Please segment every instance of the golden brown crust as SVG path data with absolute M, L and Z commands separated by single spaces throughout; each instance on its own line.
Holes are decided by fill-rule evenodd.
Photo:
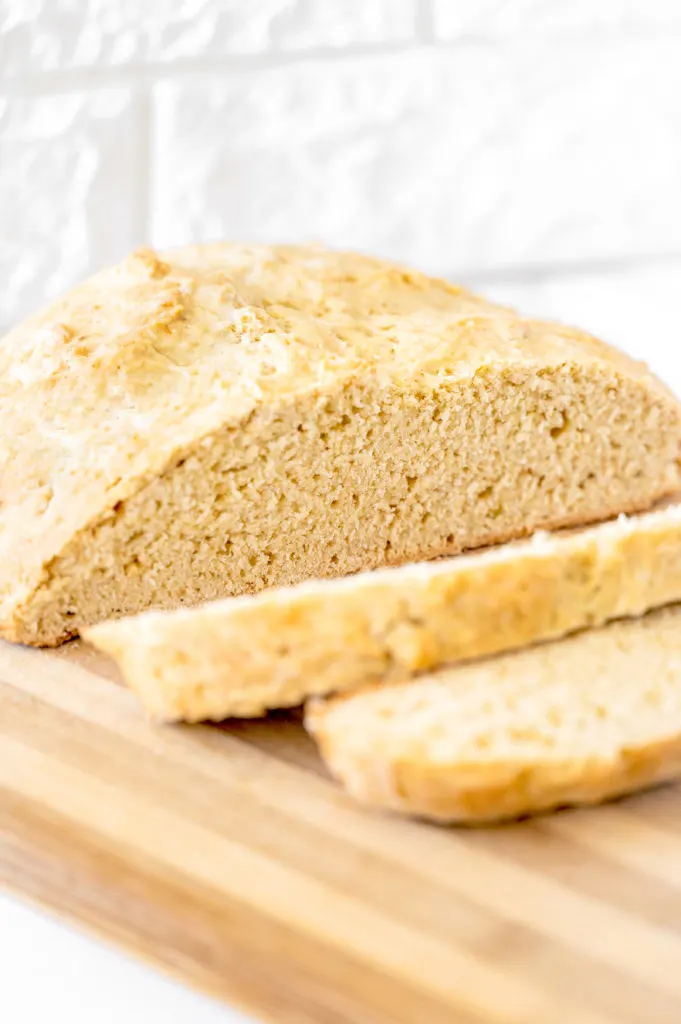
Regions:
M 57 643 L 98 619 L 158 607 L 174 607 L 318 576 L 335 576 L 483 545 L 557 524 L 595 521 L 625 509 L 643 509 L 679 487 L 680 406 L 646 368 L 582 332 L 521 317 L 454 286 L 376 259 L 312 248 L 222 245 L 185 248 L 161 257 L 146 249 L 87 282 L 9 334 L 0 350 L 0 625 L 5 635 L 34 644 Z
M 134 618 L 103 623 L 86 631 L 86 638 L 117 659 L 128 682 L 152 713 L 164 719 L 197 720 L 262 714 L 266 709 L 297 704 L 313 694 L 352 690 L 374 680 L 399 681 L 444 665 L 507 650 L 681 599 L 681 505 L 667 504 L 653 512 L 569 533 L 537 536 L 531 540 L 434 563 L 411 565 L 335 581 L 321 581 L 169 613 L 153 612 Z
M 373 688 L 347 695 L 308 702 L 305 721 L 331 771 L 357 799 L 372 806 L 443 822 L 475 824 L 515 818 L 564 806 L 596 803 L 678 777 L 681 773 L 681 607 L 675 606 L 636 620 L 616 623 L 547 645 L 426 676 L 409 683 Z
M 519 769 L 516 775 L 509 776 L 506 764 L 498 767 L 504 781 L 494 782 L 494 766 L 490 767 L 490 780 L 468 788 L 451 765 L 429 765 L 416 761 L 396 761 L 388 763 L 379 755 L 362 757 L 348 756 L 337 736 L 327 731 L 323 719 L 312 706 L 307 710 L 306 723 L 330 771 L 359 802 L 375 808 L 445 824 L 480 825 L 500 823 L 563 808 L 599 804 L 681 777 L 681 734 L 632 750 L 625 751 L 616 759 L 593 762 L 578 772 L 574 761 L 549 767 L 540 765 Z

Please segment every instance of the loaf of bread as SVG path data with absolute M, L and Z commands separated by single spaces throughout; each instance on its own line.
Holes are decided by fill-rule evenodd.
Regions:
M 97 621 L 153 608 L 170 608 L 297 582 L 434 557 L 529 534 L 537 529 L 579 524 L 642 509 L 679 488 L 680 409 L 675 399 L 645 368 L 578 330 L 523 318 L 445 282 L 369 257 L 313 248 L 217 245 L 184 248 L 161 257 L 145 250 L 91 279 L 9 333 L 0 349 L 0 635 L 31 644 L 58 644 Z
M 372 687 L 346 696 L 314 700 L 307 706 L 306 723 L 330 769 L 355 797 L 369 805 L 445 822 L 477 823 L 518 817 L 566 805 L 594 803 L 681 776 L 681 606 L 676 605 L 635 620 L 620 621 L 558 641 L 482 661 L 443 670 L 408 683 Z
M 191 721 L 262 714 L 266 709 L 298 704 L 311 695 L 351 690 L 375 680 L 396 681 L 454 662 L 507 650 L 621 616 L 639 614 L 655 606 L 681 600 L 681 505 L 670 505 L 656 511 L 562 534 L 536 535 L 530 540 L 445 560 L 362 574 L 346 579 L 313 582 L 172 612 L 152 612 L 91 627 L 85 637 L 117 660 L 128 682 L 153 714 L 163 719 Z

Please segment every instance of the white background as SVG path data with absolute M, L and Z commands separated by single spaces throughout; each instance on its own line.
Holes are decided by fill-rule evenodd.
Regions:
M 80 278 L 142 244 L 165 246 L 195 239 L 318 240 L 395 257 L 461 281 L 528 311 L 576 323 L 645 358 L 681 392 L 681 0 L 0 0 L 0 327 L 6 327 Z M 10 901 L 0 901 L 0 951 L 3 1023 L 54 1021 L 198 1024 L 233 1019 L 221 1009 Z
M 7 1024 L 158 1024 L 250 1024 L 246 1018 L 150 970 L 137 962 L 50 919 L 18 902 L 0 896 L 0 1021 Z

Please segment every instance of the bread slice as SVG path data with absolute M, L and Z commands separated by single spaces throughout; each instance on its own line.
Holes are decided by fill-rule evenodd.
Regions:
M 524 318 L 451 285 L 370 257 L 313 248 L 217 245 L 185 248 L 163 256 L 144 250 L 85 283 L 5 337 L 0 352 L 0 634 L 31 644 L 57 644 L 102 619 L 180 605 L 453 553 L 550 528 L 579 524 L 645 508 L 680 488 L 680 404 L 646 369 L 581 331 Z
M 193 720 L 259 715 L 268 709 L 301 703 L 307 696 L 351 689 L 375 680 L 394 681 L 456 661 L 487 655 L 621 616 L 632 615 L 681 598 L 681 505 L 676 504 L 634 517 L 558 535 L 538 535 L 527 541 L 442 561 L 368 573 L 342 580 L 315 582 L 174 612 L 152 612 L 133 618 L 107 622 L 86 630 L 86 638 L 118 660 L 126 679 L 152 713 L 162 718 Z
M 313 700 L 308 706 L 305 724 L 318 743 L 329 769 L 357 799 L 369 805 L 445 822 L 477 823 L 518 817 L 566 805 L 591 804 L 681 776 L 681 606 L 676 605 L 635 620 L 620 621 L 555 642 L 442 671 L 407 683 L 374 687 L 345 696 Z

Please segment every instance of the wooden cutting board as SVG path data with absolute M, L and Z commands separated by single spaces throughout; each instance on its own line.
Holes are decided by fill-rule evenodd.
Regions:
M 185 980 L 269 1021 L 303 1024 L 649 1024 L 681 1022 L 681 790 L 670 787 L 597 810 L 572 812 L 497 830 L 456 831 L 382 817 L 354 806 L 329 780 L 299 722 L 290 715 L 220 727 L 163 727 L 146 722 L 133 697 L 118 685 L 112 665 L 76 643 L 52 654 L 0 645 L 0 879 L 2 883 Z

